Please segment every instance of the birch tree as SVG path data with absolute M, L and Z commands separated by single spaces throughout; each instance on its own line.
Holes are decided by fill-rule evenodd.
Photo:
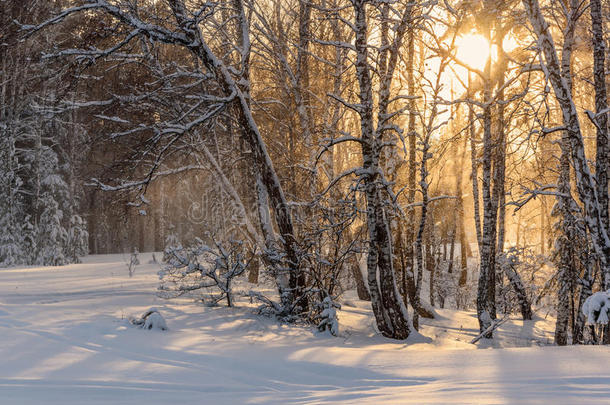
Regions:
M 374 121 L 374 110 L 373 85 L 369 61 L 367 0 L 353 0 L 355 41 L 354 48 L 356 55 L 355 69 L 359 87 L 359 105 L 355 107 L 360 119 L 360 143 L 363 161 L 361 177 L 364 185 L 367 208 L 367 221 L 369 236 L 367 267 L 369 288 L 373 309 L 379 330 L 385 336 L 400 339 L 406 339 L 410 332 L 408 314 L 397 288 L 393 265 L 393 250 L 388 211 L 384 204 L 384 196 L 388 195 L 381 164 L 380 157 L 385 131 L 390 130 L 389 125 L 391 114 L 388 110 L 390 100 L 390 88 L 404 34 L 409 27 L 411 9 L 409 7 L 398 15 L 400 21 L 395 30 L 393 42 L 383 52 L 382 59 L 378 113 L 381 118 L 376 127 Z M 381 15 L 388 15 L 389 11 L 385 11 L 386 5 L 381 5 Z M 379 284 L 376 278 L 379 271 Z

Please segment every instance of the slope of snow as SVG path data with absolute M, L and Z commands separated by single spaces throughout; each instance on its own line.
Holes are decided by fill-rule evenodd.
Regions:
M 439 319 L 425 322 L 421 336 L 415 336 L 407 342 L 395 342 L 376 335 L 369 305 L 347 294 L 340 312 L 340 338 L 318 333 L 312 328 L 283 325 L 255 315 L 251 304 L 242 298 L 237 308 L 206 308 L 188 299 L 165 301 L 155 296 L 158 265 L 146 264 L 138 266 L 133 277 L 128 277 L 127 258 L 121 255 L 89 256 L 83 264 L 60 267 L 0 269 L 0 403 L 90 404 L 113 403 L 152 404 L 185 403 L 207 404 L 278 403 L 314 404 L 331 402 L 364 404 L 403 403 L 545 403 L 563 404 L 607 403 L 610 396 L 610 351 L 605 347 L 551 347 L 553 320 L 540 318 L 524 323 L 515 318 L 501 327 L 496 340 L 473 345 L 467 343 L 476 335 L 477 323 L 473 313 L 439 309 Z M 169 331 L 139 329 L 129 324 L 128 316 L 139 315 L 154 306 L 167 321 Z M 149 255 L 141 254 L 141 263 L 148 263 Z M 250 287 L 241 284 L 243 292 Z

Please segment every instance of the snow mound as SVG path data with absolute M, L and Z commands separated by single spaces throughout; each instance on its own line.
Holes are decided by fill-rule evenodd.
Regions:
M 582 310 L 587 319 L 587 324 L 599 324 L 604 325 L 608 324 L 610 307 L 610 290 L 606 291 L 601 291 L 593 294 L 585 300 Z
M 152 330 L 150 329 L 168 330 L 168 328 L 165 320 L 156 308 L 150 308 L 139 318 L 132 317 L 130 320 L 130 323 L 139 327 L 143 329 Z

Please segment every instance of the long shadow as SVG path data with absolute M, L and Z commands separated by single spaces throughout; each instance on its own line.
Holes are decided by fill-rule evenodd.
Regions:
M 604 352 L 605 356 L 601 357 L 592 351 L 587 354 L 587 348 L 561 347 L 554 346 L 535 349 L 494 350 L 497 375 L 498 392 L 509 403 L 543 403 L 568 404 L 608 403 L 610 396 L 610 372 L 605 366 L 610 360 L 610 353 Z M 573 375 L 582 373 L 582 370 L 572 369 L 570 361 L 576 365 L 584 361 L 591 361 L 592 370 L 584 375 Z M 600 375 L 595 369 L 601 368 L 605 371 L 605 375 Z
M 274 403 L 307 403 L 322 398 L 326 401 L 355 401 L 360 398 L 382 395 L 385 388 L 399 389 L 425 385 L 434 382 L 435 378 L 405 378 L 370 370 L 365 364 L 361 367 L 352 367 L 288 359 L 292 351 L 270 348 L 255 350 L 248 348 L 225 352 L 215 350 L 212 342 L 206 353 L 168 349 L 161 346 L 167 340 L 171 340 L 172 335 L 132 329 L 124 330 L 124 335 L 109 341 L 100 336 L 82 336 L 82 330 L 93 330 L 92 325 L 81 324 L 62 330 L 62 334 L 36 329 L 30 325 L 20 328 L 20 332 L 31 338 L 28 344 L 42 344 L 49 349 L 46 356 L 37 356 L 37 363 L 26 365 L 31 369 L 62 352 L 75 348 L 84 349 L 92 354 L 79 361 L 54 370 L 43 379 L 27 379 L 6 377 L 0 380 L 3 395 L 36 399 L 36 395 L 56 392 L 58 399 L 81 395 L 104 398 L 113 396 L 107 391 L 122 392 L 126 395 L 147 396 L 185 393 L 187 397 L 210 393 L 221 402 L 230 403 L 238 398 Z M 155 372 L 155 380 L 150 382 L 151 372 L 160 368 L 164 371 Z M 13 369 L 14 376 L 24 370 Z M 125 373 L 129 374 L 129 379 L 122 378 Z M 147 336 L 151 336 L 151 342 L 147 343 Z M 126 364 L 133 368 L 126 371 Z M 146 383 L 138 381 L 143 379 L 150 381 Z M 96 370 L 104 370 L 100 375 Z

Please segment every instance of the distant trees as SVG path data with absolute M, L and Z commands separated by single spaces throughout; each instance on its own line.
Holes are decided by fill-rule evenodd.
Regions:
M 76 156 L 63 153 L 69 136 L 74 146 L 83 138 L 74 134 L 76 123 L 67 116 L 54 115 L 52 106 L 59 96 L 69 90 L 60 84 L 61 73 L 54 75 L 40 59 L 40 52 L 51 43 L 53 34 L 37 41 L 30 40 L 22 43 L 15 20 L 27 21 L 38 16 L 26 13 L 27 3 L 3 2 L 0 6 L 1 17 L 0 75 L 3 79 L 0 83 L 0 130 L 2 147 L 0 153 L 0 221 L 4 225 L 0 245 L 0 265 L 32 264 L 57 265 L 78 261 L 79 257 L 87 254 L 87 232 L 85 222 L 79 214 L 79 180 L 72 177 L 72 185 L 68 186 L 69 175 L 78 170 L 82 154 Z M 36 8 L 40 14 L 49 13 L 52 5 Z

